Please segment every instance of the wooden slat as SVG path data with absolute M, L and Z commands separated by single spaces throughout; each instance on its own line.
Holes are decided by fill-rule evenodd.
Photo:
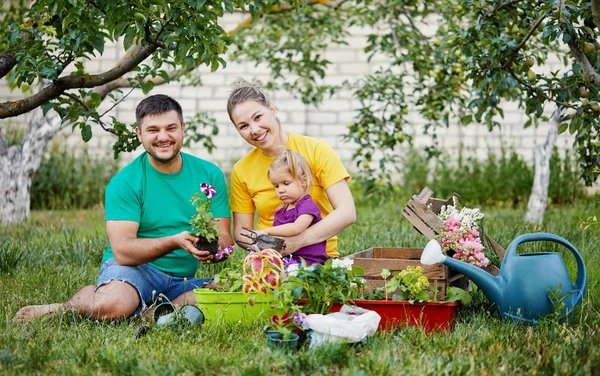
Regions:
M 437 215 L 440 213 L 442 206 L 454 206 L 454 198 L 455 198 L 460 201 L 460 195 L 454 192 L 450 197 L 448 200 L 441 199 L 435 198 L 430 198 L 425 204 L 431 211 Z
M 425 203 L 426 202 L 430 199 L 433 194 L 433 192 L 430 188 L 426 187 L 424 187 L 422 191 L 419 193 L 418 197 L 421 201 Z
M 423 221 L 421 217 L 416 213 L 407 205 L 407 207 L 403 209 L 402 213 L 407 220 L 411 223 L 416 230 L 427 238 L 431 239 L 435 236 L 436 232 L 427 224 Z
M 373 252 L 372 258 L 376 259 L 381 258 L 404 259 L 415 260 L 419 260 L 421 255 L 423 251 L 423 248 L 406 248 L 384 247 L 376 247 L 370 248 Z
M 367 283 L 365 287 L 365 293 L 369 293 L 378 288 L 384 287 L 385 285 L 384 280 L 367 279 Z M 448 284 L 439 280 L 438 281 L 438 291 L 437 300 L 444 300 L 446 297 L 446 291 Z M 431 281 L 431 289 L 433 290 L 434 286 L 433 281 Z M 434 295 L 432 291 L 430 294 L 431 298 L 433 299 Z M 390 293 L 389 296 L 393 295 L 395 293 Z
M 347 256 L 347 257 L 352 259 L 359 258 L 373 258 L 373 248 L 369 248 L 369 249 L 352 254 Z
M 443 222 L 437 215 L 427 208 L 425 204 L 418 200 L 409 200 L 408 204 L 409 208 L 421 218 L 423 222 L 424 222 L 435 231 L 436 235 L 438 230 L 443 226 Z
M 413 260 L 391 259 L 358 259 L 362 261 L 360 263 L 356 258 L 354 264 L 359 266 L 365 270 L 365 276 L 379 276 L 384 268 L 393 271 L 400 271 L 405 269 L 409 266 L 421 266 L 425 275 L 429 278 L 433 278 L 437 279 L 444 278 L 445 274 L 444 275 L 443 265 L 422 265 L 419 261 Z
M 501 263 L 504 258 L 505 254 L 505 249 L 498 244 L 495 240 L 488 236 L 487 237 L 487 241 L 489 241 L 494 249 L 498 255 Z

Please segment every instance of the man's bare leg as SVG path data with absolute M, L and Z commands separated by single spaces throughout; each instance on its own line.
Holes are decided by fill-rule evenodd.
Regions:
M 22 323 L 31 321 L 43 317 L 52 317 L 65 311 L 67 303 L 74 300 L 79 301 L 83 299 L 89 298 L 90 294 L 93 296 L 95 290 L 95 286 L 91 285 L 90 286 L 86 286 L 79 291 L 65 303 L 59 303 L 40 305 L 34 305 L 23 307 L 16 313 L 15 318 L 17 322 Z
M 17 312 L 15 316 L 16 321 L 21 323 L 31 321 L 44 316 L 51 317 L 56 314 L 69 310 L 76 312 L 83 317 L 88 317 L 93 319 L 106 320 L 122 319 L 131 316 L 139 306 L 140 298 L 136 289 L 128 283 L 116 280 L 114 280 L 97 289 L 93 286 L 86 286 L 79 291 L 65 303 L 26 306 Z

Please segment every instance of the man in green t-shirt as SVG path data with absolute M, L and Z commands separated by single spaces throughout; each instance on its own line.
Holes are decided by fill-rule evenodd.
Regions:
M 165 95 L 153 95 L 140 102 L 136 109 L 137 135 L 146 151 L 115 175 L 107 187 L 105 196 L 106 226 L 109 244 L 103 258 L 97 285 L 84 287 L 65 303 L 29 306 L 22 308 L 16 315 L 17 321 L 26 322 L 45 315 L 72 310 L 83 316 L 95 319 L 110 320 L 125 318 L 138 314 L 159 297 L 165 297 L 175 304 L 196 304 L 192 289 L 206 286 L 211 280 L 193 278 L 199 263 L 212 263 L 219 260 L 207 250 L 198 250 L 193 244 L 198 238 L 190 234 L 190 218 L 196 211 L 190 200 L 193 194 L 199 191 L 201 186 L 215 188 L 210 193 L 210 208 L 218 226 L 220 250 L 233 245 L 233 240 L 230 233 L 230 213 L 224 175 L 216 165 L 188 154 L 181 152 L 185 127 L 181 106 L 173 99 Z

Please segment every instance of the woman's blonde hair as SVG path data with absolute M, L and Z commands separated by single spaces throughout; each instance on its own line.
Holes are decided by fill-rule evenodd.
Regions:
M 266 94 L 262 89 L 259 84 L 249 82 L 242 78 L 238 78 L 233 84 L 234 89 L 229 96 L 227 104 L 227 111 L 231 121 L 234 122 L 231 115 L 233 110 L 238 104 L 243 103 L 249 100 L 252 100 L 268 108 L 271 104 Z
M 302 155 L 290 150 L 287 150 L 275 159 L 270 166 L 268 170 L 268 175 L 271 179 L 271 174 L 277 170 L 284 169 L 288 170 L 295 180 L 300 180 L 305 179 L 306 184 L 304 192 L 306 195 L 313 189 L 313 183 L 312 174 L 307 161 Z

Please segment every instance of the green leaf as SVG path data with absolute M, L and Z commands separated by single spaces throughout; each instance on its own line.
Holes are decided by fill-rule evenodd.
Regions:
M 100 38 L 92 38 L 91 42 L 94 48 L 95 49 L 102 55 L 104 51 L 104 39 Z
M 558 129 L 558 133 L 561 134 L 565 132 L 568 128 L 569 124 L 567 123 L 564 123 L 560 124 L 560 125 Z
M 573 135 L 574 134 L 577 132 L 581 123 L 581 119 L 578 117 L 573 117 L 569 125 L 569 133 Z
M 466 125 L 470 124 L 473 120 L 473 119 L 472 115 L 464 115 L 466 116 L 462 116 L 460 120 L 461 122 L 461 124 Z
M 415 300 L 422 301 L 426 302 L 430 300 L 430 296 L 428 292 L 424 290 L 423 290 L 416 294 L 415 299 Z
M 150 81 L 145 81 L 140 84 L 140 88 L 141 88 L 143 93 L 146 94 L 151 91 L 154 87 L 155 86 L 154 82 Z
M 130 26 L 127 30 L 125 34 L 125 37 L 123 43 L 125 50 L 127 50 L 133 45 L 135 34 L 136 36 L 136 29 L 132 26 Z
M 43 115 L 46 116 L 46 115 L 51 109 L 55 107 L 56 103 L 54 102 L 48 102 L 42 106 Z
M 85 124 L 81 129 L 81 135 L 84 142 L 88 142 L 92 137 L 92 130 L 90 125 L 89 124 Z
M 472 298 L 470 294 L 466 291 L 460 288 L 454 287 L 449 287 L 446 291 L 446 301 L 451 302 L 460 301 L 464 305 L 469 305 L 472 300 Z

